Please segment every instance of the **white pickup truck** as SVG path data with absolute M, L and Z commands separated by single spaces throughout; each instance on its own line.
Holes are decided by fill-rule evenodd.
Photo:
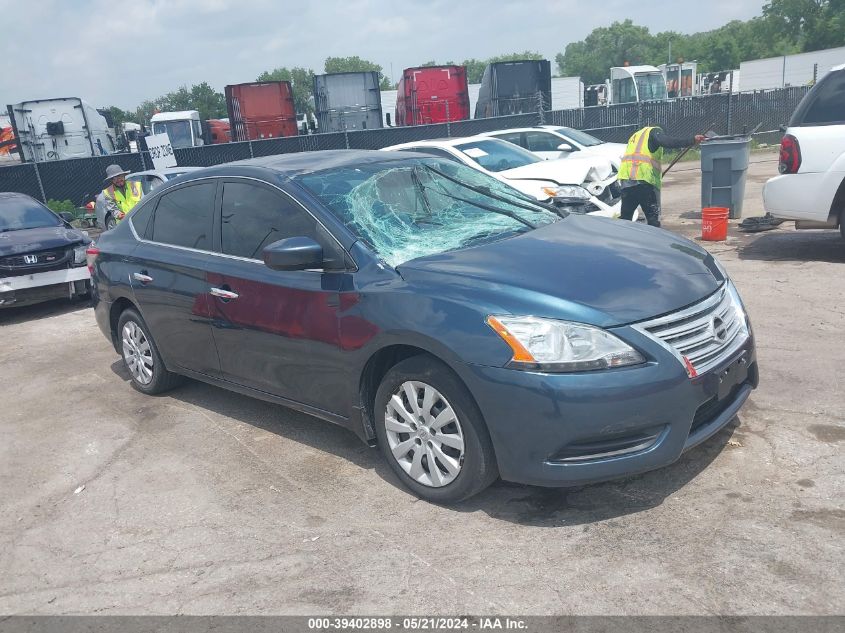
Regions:
M 839 228 L 845 239 L 845 63 L 835 67 L 818 82 L 802 100 L 793 114 L 781 143 L 779 169 L 780 175 L 769 180 L 765 185 L 763 193 L 765 211 L 778 219 L 794 220 L 797 229 Z

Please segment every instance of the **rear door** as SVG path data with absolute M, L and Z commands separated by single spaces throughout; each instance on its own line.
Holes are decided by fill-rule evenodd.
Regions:
M 349 379 L 342 367 L 338 314 L 343 289 L 351 286 L 351 276 L 347 271 L 347 257 L 338 243 L 309 212 L 289 195 L 272 186 L 251 179 L 227 179 L 222 182 L 222 202 L 220 218 L 221 254 L 226 267 L 215 266 L 209 277 L 213 292 L 214 334 L 224 378 L 237 384 L 337 413 L 342 413 L 341 402 L 345 401 Z M 282 239 L 296 236 L 308 236 L 322 245 L 326 261 L 325 270 L 275 271 L 263 265 L 262 251 L 265 246 Z
M 204 180 L 194 183 L 189 183 L 167 192 L 159 199 L 151 217 L 140 226 L 135 226 L 141 240 L 129 263 L 129 276 L 134 296 L 162 357 L 169 368 L 185 369 L 216 377 L 221 373 L 210 325 L 208 265 L 217 238 L 214 234 L 214 214 L 217 186 L 216 180 Z

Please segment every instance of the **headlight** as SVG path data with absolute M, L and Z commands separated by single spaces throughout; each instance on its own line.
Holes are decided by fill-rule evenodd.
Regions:
M 583 187 L 576 185 L 564 185 L 555 188 L 549 187 L 544 187 L 543 192 L 550 197 L 554 198 L 569 199 L 589 199 L 590 195 Z
M 87 263 L 87 258 L 86 251 L 90 244 L 84 244 L 74 248 L 74 265 L 81 265 Z
M 511 365 L 525 369 L 537 369 L 560 372 L 584 371 L 628 366 L 645 362 L 644 357 L 633 348 L 605 330 L 584 324 L 526 316 L 488 316 L 487 323 L 513 350 Z

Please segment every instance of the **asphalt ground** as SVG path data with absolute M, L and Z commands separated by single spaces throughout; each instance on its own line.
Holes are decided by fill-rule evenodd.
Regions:
M 132 389 L 117 355 L 97 329 L 90 307 L 59 301 L 0 312 L 0 379 L 4 392 L 0 416 L 0 614 L 710 614 L 841 614 L 845 603 L 843 449 L 845 438 L 845 265 L 845 244 L 836 231 L 797 232 L 785 225 L 774 231 L 742 236 L 733 227 L 727 242 L 703 244 L 720 257 L 745 299 L 757 336 L 761 383 L 733 424 L 667 468 L 619 481 L 571 489 L 542 489 L 500 482 L 458 507 L 440 507 L 419 501 L 401 488 L 378 452 L 362 445 L 349 431 L 289 410 L 193 381 L 162 397 L 147 397 Z M 664 226 L 694 238 L 698 233 L 699 172 L 694 164 L 679 164 L 664 189 Z M 750 166 L 745 215 L 762 214 L 761 184 L 777 171 L 772 155 L 763 154 Z

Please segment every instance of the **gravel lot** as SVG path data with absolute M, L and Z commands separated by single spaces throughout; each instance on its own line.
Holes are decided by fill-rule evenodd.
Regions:
M 838 233 L 784 228 L 754 235 L 731 234 L 726 243 L 706 245 L 723 260 L 747 303 L 757 338 L 762 382 L 734 424 L 668 468 L 621 481 L 573 489 L 543 489 L 500 483 L 460 507 L 444 508 L 421 502 L 400 489 L 378 453 L 364 446 L 349 432 L 301 414 L 195 382 L 162 397 L 146 397 L 132 389 L 115 353 L 97 329 L 90 308 L 58 302 L 0 312 L 0 381 L 6 394 L 0 413 L 0 614 L 315 614 L 841 614 L 845 589 L 845 493 L 842 452 L 845 435 L 845 392 L 842 387 L 845 350 L 845 245 Z M 694 237 L 698 231 L 699 174 L 696 163 L 685 163 L 667 179 L 664 197 L 664 226 Z M 745 216 L 762 214 L 761 185 L 777 170 L 771 154 L 758 155 L 750 169 Z

